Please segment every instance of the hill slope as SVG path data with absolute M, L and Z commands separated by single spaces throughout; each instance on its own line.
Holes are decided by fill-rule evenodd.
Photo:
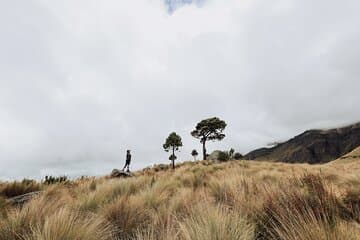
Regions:
M 341 157 L 340 159 L 360 159 L 360 146 L 358 147 L 349 153 Z
M 106 178 L 84 178 L 65 183 L 41 186 L 43 192 L 23 205 L 8 205 L 0 196 L 0 240 L 36 240 L 47 239 L 58 240 L 62 239 L 71 240 L 205 240 L 217 239 L 238 240 L 262 240 L 266 239 L 293 240 L 313 240 L 336 239 L 356 240 L 360 239 L 359 211 L 360 207 L 359 181 L 360 162 L 338 165 L 334 163 L 319 165 L 278 163 L 241 160 L 216 164 L 211 161 L 200 161 L 178 164 L 176 169 L 166 168 L 148 168 L 135 173 L 135 177 L 114 179 Z M 10 188 L 16 188 L 20 184 L 2 183 Z M 337 219 L 332 221 L 323 219 Z
M 353 170 L 360 169 L 360 146 L 358 147 L 349 153 L 345 155 L 330 163 L 331 166 L 337 168 L 337 169 L 341 169 L 342 168 L 347 170 L 348 171 Z
M 264 160 L 284 162 L 295 163 L 309 163 L 311 164 L 328 162 L 336 159 L 350 152 L 357 147 L 360 146 L 360 122 L 346 127 L 326 130 L 309 130 L 293 138 L 288 141 L 271 148 L 263 148 L 255 150 L 247 154 L 244 158 L 251 160 Z

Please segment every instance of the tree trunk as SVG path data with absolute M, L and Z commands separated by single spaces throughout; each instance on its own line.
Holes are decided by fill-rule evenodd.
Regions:
M 206 160 L 207 158 L 207 157 L 206 154 L 207 156 L 206 149 L 206 145 L 205 147 L 206 142 L 204 139 L 202 143 L 203 145 L 203 160 Z
M 174 151 L 175 153 L 175 148 L 173 147 L 172 151 L 173 149 L 173 154 L 172 158 L 173 156 L 172 164 L 172 168 L 175 169 L 175 159 L 174 158 L 175 156 Z

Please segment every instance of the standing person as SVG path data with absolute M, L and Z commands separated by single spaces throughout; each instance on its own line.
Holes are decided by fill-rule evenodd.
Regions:
M 129 168 L 131 160 L 131 155 L 130 150 L 127 150 L 126 157 L 126 162 L 124 167 L 123 170 L 124 171 L 127 166 L 127 172 L 130 172 Z

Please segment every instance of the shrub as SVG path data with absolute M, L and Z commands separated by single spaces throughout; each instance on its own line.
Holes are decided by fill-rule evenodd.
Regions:
M 64 175 L 65 176 L 60 176 L 56 177 L 52 176 L 45 176 L 45 178 L 43 182 L 45 183 L 43 184 L 49 184 L 64 183 L 69 182 L 68 177 Z
M 243 155 L 241 153 L 237 152 L 234 154 L 234 158 L 235 160 L 239 160 L 243 158 Z
M 218 160 L 222 162 L 228 161 L 230 158 L 230 156 L 228 152 L 224 151 L 220 151 L 218 155 Z
M 32 192 L 38 191 L 41 189 L 41 185 L 35 181 L 33 180 L 25 179 L 20 182 L 16 181 L 15 181 L 12 183 L 6 183 L 0 190 L 0 195 L 9 198 L 21 195 Z

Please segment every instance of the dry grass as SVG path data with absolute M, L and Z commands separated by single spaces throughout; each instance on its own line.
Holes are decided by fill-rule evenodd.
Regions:
M 9 206 L 4 199 L 0 197 L 0 240 L 45 240 L 49 239 L 90 240 L 94 239 L 107 240 L 137 239 L 142 240 L 205 240 L 260 239 L 307 240 L 318 239 L 323 240 L 360 239 L 360 179 L 360 161 L 347 160 L 343 162 L 336 162 L 324 165 L 291 164 L 247 161 L 233 161 L 217 164 L 207 161 L 189 162 L 178 165 L 175 171 L 164 167 L 149 168 L 137 173 L 135 178 L 123 179 L 91 178 L 73 182 L 66 185 L 44 186 L 33 184 L 46 190 L 43 194 L 22 206 Z M 6 197 L 29 191 L 18 183 L 1 184 L 1 190 L 10 194 L 2 194 Z
M 0 184 L 0 196 L 1 196 L 9 198 L 28 193 L 41 190 L 41 184 L 38 183 L 32 180 L 29 180 L 25 179 L 21 181 L 20 182 L 16 181 L 10 183 L 6 183 Z
M 63 207 L 57 211 L 52 214 L 48 215 L 44 220 L 44 222 L 40 222 L 33 225 L 29 235 L 25 237 L 25 240 L 65 240 L 63 239 L 70 240 L 86 239 L 89 240 L 109 240 L 112 238 L 111 229 L 103 219 L 98 216 L 90 215 L 92 214 L 85 215 L 76 210 Z
M 253 239 L 253 227 L 246 218 L 235 212 L 225 207 L 209 205 L 206 204 L 195 207 L 191 215 L 179 223 L 180 227 L 180 238 L 187 240 L 204 240 L 213 239 L 236 240 L 249 240 Z

